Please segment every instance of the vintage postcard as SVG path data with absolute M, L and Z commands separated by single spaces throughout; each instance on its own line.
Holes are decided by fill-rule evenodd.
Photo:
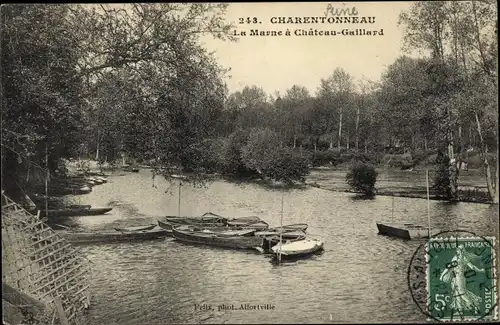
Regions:
M 470 1 L 324 2 L 205 2 L 1 4 L 1 21 L 2 298 L 3 324 L 140 325 L 238 323 L 347 323 L 498 322 L 499 173 L 498 162 L 498 69 L 497 2 L 492 0 Z

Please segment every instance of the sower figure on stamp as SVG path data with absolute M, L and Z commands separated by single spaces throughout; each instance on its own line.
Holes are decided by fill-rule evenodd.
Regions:
M 474 311 L 479 311 L 479 305 L 482 299 L 467 289 L 467 278 L 466 274 L 469 269 L 479 272 L 485 272 L 473 264 L 474 261 L 480 257 L 466 251 L 463 245 L 459 245 L 454 256 L 449 265 L 442 273 L 440 277 L 440 281 L 451 283 L 452 295 L 451 300 L 450 309 L 457 311 L 463 311 L 467 310 Z

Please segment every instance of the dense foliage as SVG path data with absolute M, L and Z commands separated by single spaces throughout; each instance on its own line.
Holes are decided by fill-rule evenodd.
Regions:
M 438 166 L 434 179 L 433 190 L 437 196 L 443 198 L 448 199 L 452 198 L 450 183 L 450 177 L 449 173 L 450 163 L 450 159 L 440 151 L 437 157 L 436 162 Z
M 374 167 L 372 165 L 360 163 L 356 163 L 351 167 L 346 175 L 346 182 L 356 193 L 360 193 L 364 195 L 371 196 L 375 194 L 375 186 L 378 174 Z
M 175 167 L 197 176 L 215 172 L 245 177 L 256 176 L 287 182 L 302 181 L 312 165 L 340 165 L 358 161 L 376 164 L 381 162 L 395 168 L 408 169 L 420 162 L 434 163 L 428 158 L 446 146 L 444 154 L 449 160 L 448 176 L 451 198 L 456 194 L 460 161 L 479 155 L 491 199 L 495 201 L 498 185 L 498 168 L 492 173 L 498 136 L 496 2 L 486 1 L 416 2 L 399 17 L 405 31 L 404 46 L 410 52 L 417 50 L 425 53 L 418 58 L 403 55 L 387 68 L 380 81 L 356 80 L 345 69 L 337 68 L 326 78 L 318 80 L 318 88 L 312 93 L 302 85 L 294 85 L 281 94 L 250 85 L 229 94 L 224 81 L 228 70 L 218 64 L 214 56 L 205 49 L 200 41 L 202 34 L 233 42 L 231 27 L 225 21 L 226 4 L 194 4 L 164 3 L 96 5 L 12 5 L 2 6 L 2 188 L 25 187 L 47 166 L 54 172 L 60 159 L 79 156 L 112 162 L 125 155 L 130 163 L 141 161 L 159 167 Z

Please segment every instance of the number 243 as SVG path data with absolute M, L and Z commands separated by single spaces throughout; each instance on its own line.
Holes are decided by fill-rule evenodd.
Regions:
M 256 17 L 249 17 L 245 18 L 241 17 L 239 19 L 239 24 L 245 24 L 245 23 L 249 24 L 253 23 L 255 24 L 259 22 L 258 18 Z

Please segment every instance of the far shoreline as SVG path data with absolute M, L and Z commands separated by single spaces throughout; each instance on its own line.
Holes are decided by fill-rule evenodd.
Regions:
M 328 185 L 324 184 L 327 180 L 324 181 L 310 180 L 311 174 L 307 175 L 304 182 L 295 182 L 292 184 L 287 184 L 257 177 L 242 177 L 231 175 L 223 175 L 216 173 L 203 175 L 208 178 L 208 182 L 215 180 L 222 180 L 237 184 L 247 183 L 260 185 L 268 188 L 286 190 L 306 188 L 313 187 L 328 191 L 342 193 L 350 193 L 361 199 L 362 195 L 351 190 L 345 188 L 345 184 L 339 186 L 334 182 L 328 183 Z M 410 198 L 427 199 L 427 193 L 421 189 L 413 187 L 405 187 L 408 189 L 393 191 L 379 188 L 373 197 L 382 196 Z M 453 203 L 463 202 L 468 203 L 495 204 L 482 197 L 461 197 L 451 200 L 439 197 L 435 195 L 431 191 L 429 200 Z M 311 167 L 309 171 L 318 171 L 347 172 L 348 166 L 319 166 L 315 167 Z M 376 169 L 382 172 L 386 171 L 395 172 L 405 172 L 405 170 L 383 166 L 376 166 Z M 419 166 L 414 169 L 406 172 L 421 172 L 427 169 L 434 170 L 433 166 Z M 90 161 L 92 166 L 87 172 L 94 173 L 100 171 L 99 167 L 95 161 Z M 147 165 L 137 165 L 138 168 L 153 171 L 156 167 Z M 121 166 L 115 166 L 113 174 L 117 172 L 126 173 Z M 108 167 L 101 170 L 106 173 L 112 170 Z M 470 172 L 479 174 L 479 170 L 471 169 Z M 79 174 L 83 171 L 75 171 Z M 66 166 L 71 170 L 70 166 Z

